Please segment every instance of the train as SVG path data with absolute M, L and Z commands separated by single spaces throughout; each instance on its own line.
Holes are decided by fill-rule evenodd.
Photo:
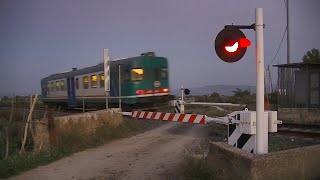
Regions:
M 107 101 L 111 105 L 117 105 L 121 98 L 121 104 L 131 107 L 135 105 L 143 105 L 147 106 L 158 103 L 165 103 L 174 98 L 170 95 L 169 80 L 168 62 L 167 58 L 156 56 L 154 52 L 147 52 L 135 57 L 115 59 L 110 61 L 110 87 L 107 100 L 106 97 L 105 86 L 104 67 L 104 63 L 80 69 L 74 68 L 70 71 L 51 75 L 42 79 L 41 80 L 41 93 L 43 103 L 50 106 L 58 106 L 70 108 L 79 107 L 84 107 L 82 106 L 97 108 L 105 107 Z M 119 74 L 119 68 L 120 70 L 120 77 Z

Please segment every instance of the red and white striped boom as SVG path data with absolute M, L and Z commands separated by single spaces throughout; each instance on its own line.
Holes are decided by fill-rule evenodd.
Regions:
M 139 119 L 144 119 L 159 120 L 168 121 L 185 122 L 192 123 L 205 124 L 206 115 L 186 114 L 177 114 L 173 113 L 157 112 L 138 111 L 133 111 L 131 114 L 131 116 L 136 118 Z M 130 114 L 125 114 L 128 115 Z

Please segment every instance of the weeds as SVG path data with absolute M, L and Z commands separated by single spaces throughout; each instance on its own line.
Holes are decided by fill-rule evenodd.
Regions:
M 212 174 L 208 166 L 205 161 L 205 159 L 200 159 L 195 157 L 189 156 L 188 155 L 185 159 L 186 163 L 184 171 L 184 178 L 187 179 L 197 179 L 201 180 L 212 179 Z
M 320 144 L 320 140 L 318 139 L 309 138 L 295 137 L 280 136 L 274 135 L 269 136 L 269 151 L 271 152 L 280 151 L 297 148 L 301 147 L 310 146 L 318 144 Z
M 21 154 L 16 154 L 11 156 L 10 155 L 8 159 L 4 160 L 0 160 L 0 178 L 6 178 L 12 175 L 18 174 L 20 172 L 28 170 L 36 167 L 42 165 L 44 165 L 55 160 L 59 159 L 69 153 L 66 152 L 62 150 L 64 149 L 58 148 L 57 149 L 50 151 L 40 152 L 42 153 L 36 154 L 28 153 L 23 155 Z
M 186 147 L 185 148 L 185 153 L 184 157 L 185 161 L 184 170 L 183 174 L 185 179 L 199 179 L 203 180 L 212 179 L 213 175 L 208 166 L 205 159 L 209 147 L 207 146 L 209 145 L 207 141 L 203 140 Z
M 214 141 L 224 141 L 227 137 L 228 139 L 228 126 L 220 124 L 212 123 L 213 124 L 209 124 L 209 130 L 210 128 L 209 135 L 210 139 Z
M 124 120 L 120 126 L 116 128 L 111 128 L 106 125 L 101 127 L 97 129 L 95 133 L 91 135 L 86 135 L 81 132 L 77 129 L 73 128 L 69 131 L 60 134 L 57 147 L 54 148 L 49 151 L 47 151 L 36 154 L 29 152 L 23 155 L 16 153 L 5 160 L 0 160 L 0 178 L 5 178 L 36 167 L 42 165 L 44 165 L 76 152 L 89 148 L 95 147 L 106 143 L 112 140 L 120 138 L 127 137 L 137 134 L 145 130 L 148 126 L 139 121 L 131 120 Z

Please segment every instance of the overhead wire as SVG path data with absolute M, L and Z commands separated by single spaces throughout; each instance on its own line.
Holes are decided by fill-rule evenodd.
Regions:
M 270 61 L 272 62 L 268 64 L 271 65 L 274 61 L 275 60 L 280 49 L 284 38 L 287 31 L 287 27 L 286 27 L 284 32 L 280 43 L 277 50 L 275 55 L 272 61 Z
M 284 30 L 282 38 L 277 50 L 275 55 L 274 56 L 274 57 L 271 62 L 272 63 L 267 64 L 270 65 L 275 61 L 273 60 L 275 60 L 280 49 L 285 35 L 287 31 L 288 27 L 286 26 L 285 30 Z M 287 8 L 286 0 L 283 0 L 285 8 L 286 10 Z
M 271 92 L 273 92 L 272 83 L 272 79 L 269 66 L 274 62 L 282 45 L 285 35 L 287 31 L 288 27 L 286 25 L 285 31 L 284 29 L 283 35 L 277 50 L 272 60 L 267 66 L 269 68 L 266 68 L 267 71 L 269 75 L 270 80 L 269 81 L 271 87 L 269 88 L 271 88 Z M 287 7 L 286 0 L 282 1 L 284 2 L 284 5 L 287 10 Z

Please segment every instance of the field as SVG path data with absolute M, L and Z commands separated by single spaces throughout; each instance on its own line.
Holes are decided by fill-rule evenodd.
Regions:
M 90 153 L 85 149 L 97 147 L 104 148 L 100 145 L 108 144 L 115 140 L 120 138 L 127 142 L 133 141 L 134 145 L 141 142 L 137 140 L 137 134 L 151 131 L 147 137 L 151 137 L 150 133 L 154 134 L 155 139 L 151 139 L 143 142 L 143 147 L 137 146 L 138 150 L 132 151 L 128 148 L 128 154 L 135 156 L 137 163 L 129 162 L 131 168 L 137 168 L 141 166 L 146 162 L 148 158 L 163 157 L 163 154 L 157 154 L 148 147 L 156 146 L 167 149 L 176 146 L 177 143 L 181 145 L 175 147 L 180 151 L 169 159 L 180 159 L 172 162 L 172 168 L 177 169 L 177 172 L 173 171 L 165 178 L 172 179 L 178 178 L 197 179 L 210 179 L 214 177 L 206 165 L 205 159 L 208 148 L 209 141 L 227 141 L 227 126 L 213 123 L 202 125 L 197 125 L 146 120 L 137 120 L 125 117 L 124 123 L 120 127 L 113 129 L 106 126 L 99 128 L 97 132 L 91 136 L 84 136 L 81 132 L 76 129 L 68 133 L 64 134 L 61 145 L 51 150 L 36 154 L 32 154 L 33 143 L 31 134 L 29 132 L 26 145 L 26 153 L 21 154 L 20 151 L 22 135 L 28 110 L 17 108 L 11 113 L 11 108 L 1 108 L 0 118 L 1 120 L 1 147 L 6 147 L 6 138 L 9 137 L 9 157 L 5 159 L 6 148 L 1 148 L 0 173 L 0 178 L 8 177 L 38 166 L 47 164 L 80 151 L 84 151 Z M 282 136 L 282 135 L 271 134 L 269 137 L 269 152 L 277 151 L 304 146 L 319 144 L 320 140 L 307 138 Z M 222 117 L 233 111 L 242 110 L 242 107 L 219 107 L 187 105 L 185 113 L 204 114 L 210 117 Z M 104 173 L 101 177 L 122 178 L 135 175 L 139 176 L 141 174 L 133 174 L 125 170 L 121 171 L 115 170 Z M 166 106 L 156 108 L 140 109 L 146 111 L 172 112 L 174 108 Z M 164 177 L 162 173 L 166 168 L 161 169 L 153 172 L 157 172 L 146 177 L 152 177 L 156 174 L 156 177 Z M 44 116 L 44 111 L 35 111 L 34 118 L 40 118 Z M 114 156 L 114 161 L 120 161 L 121 156 Z M 64 112 L 54 112 L 56 116 L 64 115 Z M 151 156 L 143 156 L 139 155 L 144 151 Z M 126 169 L 126 167 L 119 163 L 119 169 Z M 92 155 L 81 155 L 80 159 Z M 163 164 L 167 164 L 159 159 L 158 163 Z M 11 123 L 7 123 L 12 113 Z M 156 130 L 165 125 L 163 130 Z M 9 126 L 8 136 L 7 137 L 6 130 Z M 154 169 L 160 164 L 154 164 Z M 157 139 L 163 136 L 164 139 Z M 144 140 L 149 138 L 140 138 Z M 167 143 L 172 141 L 173 144 Z M 184 135 L 187 139 L 183 139 Z M 102 151 L 108 151 L 107 149 Z

